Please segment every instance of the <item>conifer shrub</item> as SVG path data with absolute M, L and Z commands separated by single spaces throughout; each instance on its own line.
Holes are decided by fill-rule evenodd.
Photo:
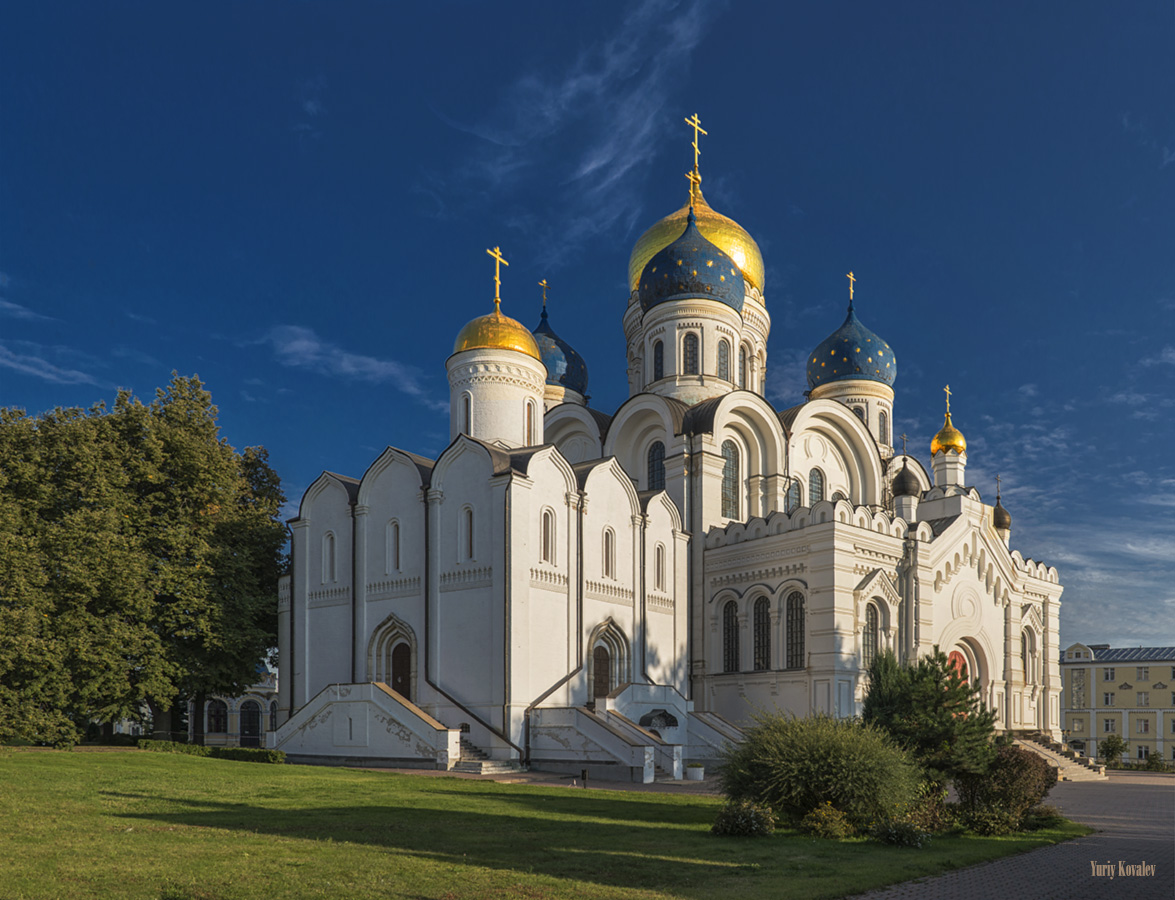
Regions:
M 145 751 L 176 753 L 230 760 L 277 764 L 284 764 L 286 759 L 283 751 L 260 748 L 220 747 L 212 747 L 178 742 L 142 739 L 138 743 L 138 748 Z
M 984 774 L 961 774 L 955 778 L 955 787 L 963 813 L 964 824 L 971 830 L 986 834 L 997 834 L 1019 829 L 1028 810 L 1042 802 L 1057 780 L 1057 770 L 1037 754 L 1013 745 L 997 747 L 995 757 Z M 990 829 L 1003 829 L 1006 825 L 1007 831 Z
M 842 839 L 851 836 L 855 833 L 855 829 L 844 813 L 832 806 L 830 802 L 826 802 L 815 808 L 802 819 L 799 826 L 801 830 L 814 836 L 827 839 Z
M 840 810 L 855 829 L 862 830 L 901 807 L 907 807 L 916 797 L 920 779 L 917 766 L 882 730 L 855 720 L 835 720 L 825 715 L 803 719 L 781 714 L 762 714 L 755 717 L 756 724 L 747 730 L 744 742 L 726 752 L 720 776 L 723 792 L 732 800 L 748 800 L 769 806 L 784 822 L 797 827 L 808 813 L 827 803 Z
M 769 807 L 745 800 L 726 803 L 721 809 L 711 830 L 714 835 L 731 836 L 767 836 L 773 834 L 776 826 L 776 817 Z
M 196 744 L 148 739 L 139 739 L 138 748 L 145 751 L 175 753 L 206 757 L 211 755 L 212 748 Z

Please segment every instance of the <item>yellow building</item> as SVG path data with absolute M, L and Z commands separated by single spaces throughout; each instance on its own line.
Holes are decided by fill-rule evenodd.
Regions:
M 1062 727 L 1071 749 L 1092 757 L 1098 756 L 1098 743 L 1108 735 L 1117 734 L 1130 745 L 1122 760 L 1142 761 L 1155 752 L 1168 761 L 1175 760 L 1175 647 L 1114 648 L 1101 644 L 1088 645 L 1077 643 L 1065 650 L 1061 662 L 1062 686 Z

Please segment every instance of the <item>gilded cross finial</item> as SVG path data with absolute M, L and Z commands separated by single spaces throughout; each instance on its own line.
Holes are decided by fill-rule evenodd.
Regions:
M 846 276 L 850 282 L 850 308 L 853 304 L 855 278 L 854 273 L 850 271 Z
M 951 392 L 948 384 L 944 387 L 944 391 L 946 395 L 946 411 L 948 418 L 950 414 L 950 400 Z
M 494 299 L 496 312 L 500 311 L 500 269 L 501 265 L 509 265 L 500 252 L 500 247 L 495 246 L 492 250 L 486 249 L 487 254 L 495 259 L 495 275 L 494 279 L 495 287 L 495 295 Z
M 901 436 L 903 451 L 903 456 L 906 456 L 906 445 L 908 440 L 907 436 L 904 432 Z
M 545 278 L 537 283 L 542 289 L 543 308 L 545 312 L 547 302 L 547 291 L 549 284 Z
M 701 176 L 696 170 L 688 172 L 684 175 L 690 183 L 690 206 L 696 208 L 696 197 L 700 184 Z
M 708 136 L 708 132 L 701 128 L 700 119 L 696 113 L 690 118 L 684 118 L 685 123 L 693 128 L 694 134 L 692 145 L 694 152 L 694 172 L 698 171 L 699 164 L 700 148 L 698 140 L 699 134 Z

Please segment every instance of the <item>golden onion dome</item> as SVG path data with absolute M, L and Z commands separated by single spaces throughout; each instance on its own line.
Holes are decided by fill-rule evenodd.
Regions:
M 962 433 L 953 426 L 949 410 L 946 414 L 944 426 L 933 438 L 931 444 L 931 450 L 932 456 L 949 451 L 953 451 L 959 454 L 966 453 L 966 440 Z
M 473 319 L 462 328 L 455 341 L 453 353 L 476 349 L 496 349 L 511 350 L 525 354 L 541 362 L 542 358 L 537 344 L 531 332 L 519 322 L 501 313 L 497 305 L 493 312 Z
M 736 263 L 746 281 L 763 293 L 764 288 L 764 265 L 759 247 L 749 233 L 733 220 L 713 210 L 706 202 L 699 187 L 697 191 L 694 210 L 698 229 L 702 235 L 724 252 Z M 680 237 L 685 229 L 690 207 L 688 202 L 681 208 L 652 225 L 637 241 L 632 251 L 628 268 L 630 292 L 637 288 L 642 272 L 652 257 Z

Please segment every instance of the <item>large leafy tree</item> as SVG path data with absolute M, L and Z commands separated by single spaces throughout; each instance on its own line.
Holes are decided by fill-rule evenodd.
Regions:
M 137 716 L 145 702 L 161 720 L 177 697 L 216 691 L 235 693 L 256 679 L 256 666 L 276 640 L 276 581 L 282 567 L 285 530 L 277 517 L 284 495 L 262 448 L 248 448 L 239 454 L 219 436 L 216 408 L 198 379 L 175 376 L 148 406 L 121 391 L 111 412 L 100 405 L 87 411 L 59 409 L 33 418 L 18 410 L 0 410 L 0 739 L 69 742 L 88 721 Z
M 921 764 L 929 779 L 942 785 L 961 774 L 977 774 L 985 772 L 994 755 L 993 741 L 995 714 L 985 708 L 978 691 L 949 662 L 947 656 L 936 647 L 934 651 L 908 666 L 902 666 L 891 651 L 877 654 L 869 668 L 869 686 L 864 699 L 862 718 L 883 728 Z

